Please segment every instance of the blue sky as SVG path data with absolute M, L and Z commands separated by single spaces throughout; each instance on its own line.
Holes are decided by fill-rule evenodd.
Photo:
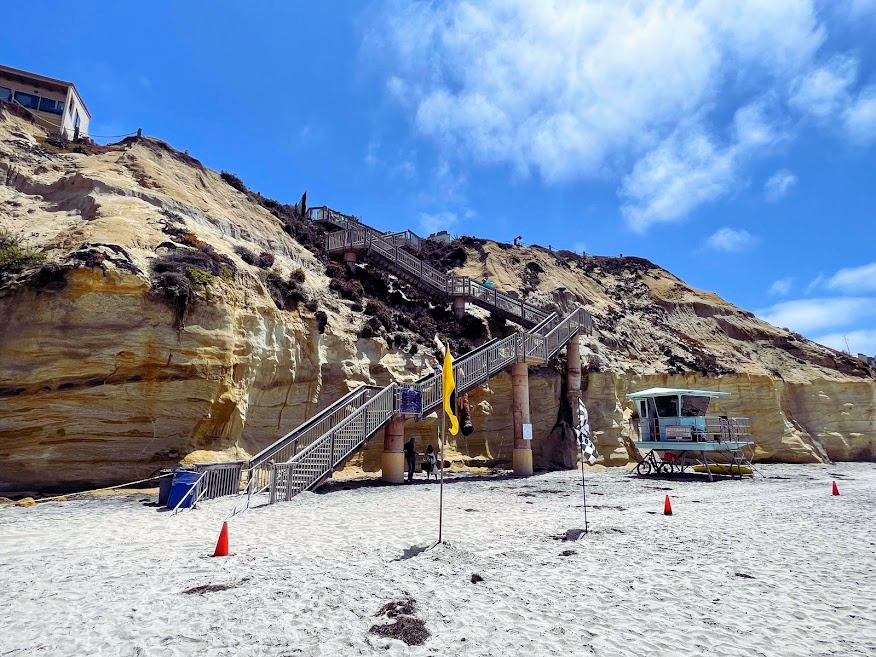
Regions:
M 49 35 L 39 30 L 5 30 L 0 46 L 0 63 L 74 81 L 93 114 L 92 135 L 120 135 L 140 128 L 201 159 L 209 167 L 237 172 L 250 187 L 280 200 L 295 201 L 307 189 L 309 202 L 356 214 L 380 229 L 446 230 L 510 242 L 519 233 L 525 242 L 594 253 L 637 255 L 652 260 L 698 288 L 714 292 L 764 318 L 837 348 L 876 355 L 876 12 L 876 0 L 838 2 L 678 0 L 648 2 L 513 0 L 414 2 L 337 0 L 321 3 L 221 2 L 128 2 L 84 3 L 73 13 L 69 3 L 7 3 L 2 12 L 7 25 L 54 26 Z

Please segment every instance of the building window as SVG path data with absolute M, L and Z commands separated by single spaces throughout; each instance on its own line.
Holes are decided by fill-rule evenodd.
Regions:
M 63 113 L 63 101 L 57 101 L 46 98 L 41 98 L 39 104 L 39 110 L 59 115 Z
M 10 101 L 12 98 L 12 89 L 0 86 L 0 100 L 6 101 Z
M 25 107 L 32 109 L 38 109 L 40 99 L 38 96 L 19 91 L 15 91 L 14 96 L 15 101 Z

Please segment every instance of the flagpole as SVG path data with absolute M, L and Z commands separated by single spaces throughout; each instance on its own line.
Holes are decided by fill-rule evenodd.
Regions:
M 440 462 L 439 469 L 440 475 L 439 498 L 439 533 L 436 545 L 440 544 L 442 540 L 443 512 L 443 476 L 444 454 L 444 437 L 446 425 L 446 413 L 444 413 L 442 408 L 441 416 L 442 418 L 439 438 Z
M 579 447 L 581 455 L 582 488 L 584 503 L 584 514 L 585 526 L 584 530 L 588 534 L 587 510 L 586 497 L 586 490 L 584 470 L 584 459 L 583 444 L 579 443 Z

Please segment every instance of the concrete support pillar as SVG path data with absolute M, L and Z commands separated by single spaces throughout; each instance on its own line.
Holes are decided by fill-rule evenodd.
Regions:
M 382 456 L 382 480 L 392 483 L 404 483 L 405 467 L 403 450 L 404 440 L 404 429 L 405 417 L 396 415 L 386 426 L 384 430 L 384 450 Z
M 465 298 L 461 296 L 453 297 L 453 310 L 457 318 L 460 319 L 465 315 L 466 309 Z
M 529 476 L 533 474 L 533 465 L 530 441 L 523 439 L 523 425 L 531 423 L 529 399 L 528 370 L 526 363 L 517 363 L 512 366 L 512 408 L 514 439 L 514 447 L 512 455 L 512 463 L 514 475 Z
M 566 376 L 568 401 L 572 409 L 573 425 L 576 429 L 578 426 L 577 405 L 581 392 L 581 361 L 579 335 L 575 335 L 570 341 L 567 346 L 567 363 Z
M 348 269 L 352 270 L 354 268 L 356 260 L 356 253 L 353 251 L 344 251 L 343 258 L 344 262 Z

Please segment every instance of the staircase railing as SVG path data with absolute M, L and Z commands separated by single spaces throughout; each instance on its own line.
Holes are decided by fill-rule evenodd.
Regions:
M 347 416 L 285 462 L 272 464 L 270 503 L 291 499 L 295 495 L 318 484 L 357 449 L 389 421 L 395 412 L 397 384 L 393 383 L 384 388 Z
M 564 318 L 478 283 L 467 277 L 447 276 L 400 248 L 421 239 L 409 231 L 384 235 L 351 217 L 323 207 L 310 209 L 309 216 L 314 219 L 345 228 L 326 236 L 326 247 L 330 251 L 365 247 L 401 270 L 416 276 L 431 288 L 448 295 L 463 295 L 476 304 L 508 314 L 533 327 L 530 331 L 491 341 L 456 360 L 454 370 L 457 392 L 463 394 L 516 362 L 546 362 L 580 330 L 592 330 L 592 317 L 580 307 Z M 422 412 L 426 414 L 440 407 L 443 401 L 442 378 L 440 373 L 403 386 L 393 383 L 383 388 L 361 385 L 298 427 L 251 459 L 247 489 L 251 495 L 270 488 L 270 503 L 288 499 L 320 483 L 389 421 L 399 410 L 400 387 L 418 389 L 423 397 Z
M 467 276 L 449 276 L 432 267 L 409 253 L 389 239 L 370 228 L 364 227 L 356 227 L 331 233 L 326 236 L 326 247 L 329 252 L 335 252 L 356 249 L 366 249 L 384 259 L 397 268 L 413 276 L 440 294 L 452 296 L 463 296 L 473 303 L 491 311 L 497 311 L 525 325 L 536 325 L 543 321 L 549 314 L 532 304 L 477 282 Z
M 248 489 L 250 495 L 263 491 L 271 484 L 271 462 L 286 462 L 318 440 L 329 431 L 363 406 L 381 387 L 362 384 L 288 433 L 280 439 L 250 459 Z

